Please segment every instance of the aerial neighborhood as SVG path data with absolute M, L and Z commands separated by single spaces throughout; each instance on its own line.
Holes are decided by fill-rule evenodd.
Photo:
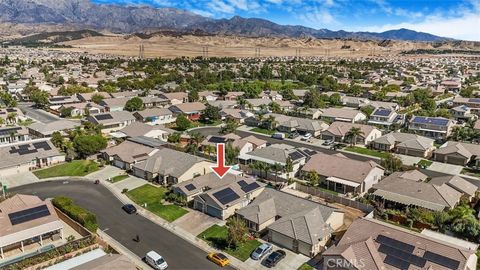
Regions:
M 480 229 L 480 192 L 480 62 L 477 57 L 415 57 L 403 56 L 360 58 L 206 58 L 146 59 L 23 47 L 0 48 L 0 269 L 146 269 L 147 265 L 160 269 L 215 269 L 222 266 L 238 269 L 263 269 L 267 267 L 282 269 L 476 269 Z

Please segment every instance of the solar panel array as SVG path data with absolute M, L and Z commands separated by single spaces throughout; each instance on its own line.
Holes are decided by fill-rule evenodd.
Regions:
M 295 161 L 296 160 L 298 160 L 305 157 L 304 155 L 297 151 L 295 151 L 288 154 L 288 155 L 291 159 Z
M 191 191 L 197 188 L 192 184 L 189 184 L 184 187 L 189 191 Z
M 50 215 L 50 211 L 46 205 L 43 205 L 35 207 L 8 214 L 11 224 L 14 225 L 20 224 Z
M 241 187 L 242 187 L 249 185 L 243 180 L 241 180 L 236 183 Z
M 208 141 L 212 143 L 223 143 L 227 142 L 227 139 L 222 137 L 214 136 L 212 136 Z
M 432 262 L 448 268 L 451 269 L 458 269 L 460 262 L 456 260 L 443 256 L 439 254 L 428 251 L 426 251 L 423 256 L 425 259 Z
M 391 112 L 391 110 L 385 109 L 377 109 L 373 114 L 373 115 L 380 116 L 389 116 Z
M 17 112 L 17 110 L 13 108 L 7 108 L 6 111 L 11 113 L 12 112 Z
M 217 192 L 213 193 L 213 196 L 221 203 L 225 205 L 241 197 L 230 188 L 226 188 Z
M 297 151 L 299 151 L 304 155 L 310 157 L 318 153 L 319 152 L 309 149 L 300 149 Z
M 114 119 L 113 118 L 110 114 L 99 114 L 101 115 L 96 115 L 95 117 L 96 119 L 101 121 L 102 120 Z
M 425 266 L 427 260 L 423 258 L 413 254 L 410 252 L 403 251 L 393 247 L 388 246 L 384 244 L 381 244 L 378 250 L 382 253 L 386 254 L 388 256 L 394 257 L 405 262 L 409 265 L 412 264 L 421 268 Z
M 480 98 L 470 98 L 468 101 L 468 102 L 479 103 L 480 103 Z
M 16 154 L 23 155 L 37 153 L 39 149 L 42 149 L 46 151 L 52 149 L 49 144 L 45 141 L 43 142 L 36 142 L 36 143 L 20 145 L 16 146 L 12 146 L 9 151 L 10 154 Z
M 447 125 L 449 121 L 448 119 L 438 118 L 420 117 L 415 117 L 413 121 L 415 123 L 426 124 L 430 124 L 443 126 Z
M 13 132 L 16 132 L 22 129 L 21 127 L 9 127 L 11 128 L 7 128 L 0 130 L 0 136 L 10 135 L 12 131 Z
M 246 193 L 247 193 L 258 188 L 259 187 L 260 187 L 258 183 L 257 182 L 253 182 L 253 183 L 243 186 L 240 188 Z

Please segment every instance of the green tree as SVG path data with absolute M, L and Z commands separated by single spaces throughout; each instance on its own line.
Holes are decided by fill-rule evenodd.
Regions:
M 100 94 L 94 94 L 91 99 L 94 103 L 98 104 L 102 101 L 104 100 L 104 96 Z
M 60 110 L 60 115 L 63 117 L 71 117 L 71 115 L 73 108 L 71 107 L 65 107 Z
M 357 139 L 357 137 L 365 135 L 364 134 L 364 133 L 361 129 L 356 127 L 353 127 L 347 132 L 345 137 L 349 139 L 352 146 L 355 145 L 356 145 Z
M 179 115 L 176 119 L 176 121 L 175 121 L 177 129 L 181 131 L 184 131 L 192 127 L 192 123 L 188 118 L 183 115 Z
M 222 124 L 221 131 L 219 131 L 223 134 L 233 133 L 237 129 L 239 125 L 235 120 L 228 118 L 225 122 L 223 126 Z
M 246 241 L 246 237 L 248 233 L 248 229 L 244 221 L 238 217 L 235 216 L 227 221 L 228 232 L 227 235 L 227 241 L 230 247 L 234 248 L 242 244 Z
M 307 173 L 306 179 L 310 184 L 312 186 L 318 186 L 320 178 L 317 172 L 316 172 L 312 170 Z
M 75 150 L 79 156 L 85 158 L 100 151 L 101 150 L 105 149 L 107 145 L 107 139 L 100 135 L 79 135 L 75 137 L 73 141 L 73 145 Z
M 181 138 L 181 134 L 177 132 L 170 134 L 167 139 L 168 142 L 171 143 L 179 143 Z
M 475 92 L 479 90 L 479 88 L 478 87 L 468 86 L 469 87 L 462 88 L 460 91 L 460 95 L 463 97 L 469 98 L 473 97 Z
M 364 106 L 360 108 L 360 111 L 364 113 L 367 117 L 371 117 L 370 116 L 373 112 L 376 109 L 373 106 L 369 105 L 365 106 Z
M 275 176 L 275 180 L 277 183 L 278 179 L 278 173 L 283 171 L 283 167 L 279 162 L 278 164 L 277 162 L 272 165 L 271 166 L 271 170 L 274 172 Z
M 33 93 L 31 97 L 32 102 L 34 103 L 37 108 L 45 108 L 49 103 L 49 94 L 43 91 L 37 91 Z
M 269 109 L 274 113 L 280 113 L 282 112 L 282 108 L 281 107 L 278 103 L 274 102 L 271 102 L 269 105 Z
M 199 95 L 197 90 L 193 89 L 188 92 L 188 101 L 191 102 L 195 102 L 199 100 Z
M 288 157 L 286 161 L 285 169 L 284 167 L 286 173 L 290 173 L 293 172 L 294 167 L 292 158 L 290 157 Z
M 125 110 L 130 111 L 130 112 L 142 110 L 144 106 L 142 99 L 138 97 L 133 97 L 133 98 L 127 101 L 125 106 Z
M 52 133 L 51 141 L 53 144 L 55 146 L 60 149 L 63 149 L 64 140 L 63 137 L 60 132 L 56 131 Z
M 225 159 L 226 165 L 232 165 L 237 163 L 238 161 L 238 156 L 240 152 L 239 148 L 238 147 L 234 147 L 231 143 L 227 143 L 226 147 L 225 148 Z
M 205 122 L 212 123 L 220 119 L 221 117 L 220 113 L 220 109 L 217 107 L 207 104 L 204 110 L 202 111 L 201 120 Z
M 329 97 L 329 101 L 330 105 L 334 106 L 338 106 L 342 104 L 341 97 L 339 93 L 335 93 L 333 94 Z
M 402 170 L 403 164 L 400 158 L 397 157 L 390 153 L 388 153 L 387 152 L 386 157 L 382 158 L 381 162 L 381 166 L 382 166 L 385 168 L 387 172 L 391 173 Z

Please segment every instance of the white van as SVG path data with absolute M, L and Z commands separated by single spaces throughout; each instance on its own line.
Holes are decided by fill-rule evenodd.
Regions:
M 151 251 L 147 253 L 145 258 L 147 263 L 155 269 L 162 270 L 164 270 L 168 268 L 168 264 L 167 263 L 163 258 L 163 257 L 156 252 L 155 251 Z

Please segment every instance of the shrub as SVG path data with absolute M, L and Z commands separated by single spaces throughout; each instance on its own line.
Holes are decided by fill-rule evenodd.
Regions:
M 72 199 L 70 198 L 60 196 L 53 199 L 52 201 L 53 205 L 54 205 L 71 218 L 79 223 L 92 232 L 96 232 L 98 225 L 95 214 L 79 206 L 74 204 Z
M 128 188 L 124 188 L 122 191 L 122 193 L 126 193 L 130 190 Z
M 414 223 L 412 219 L 407 219 L 406 224 L 409 228 L 412 228 L 413 227 L 413 223 Z

